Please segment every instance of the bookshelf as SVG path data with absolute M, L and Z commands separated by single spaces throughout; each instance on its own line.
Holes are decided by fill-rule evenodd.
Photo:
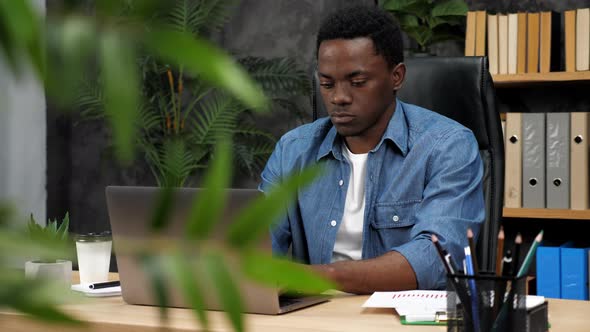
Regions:
M 578 72 L 559 72 L 537 73 L 511 74 L 500 74 L 492 75 L 495 88 L 526 86 L 532 83 L 550 83 L 567 82 L 590 81 L 590 71 L 582 71 Z
M 559 209 L 542 209 L 520 208 L 506 208 L 506 206 L 503 210 L 503 217 L 514 218 L 524 218 L 547 219 L 554 219 L 577 220 L 590 220 L 590 210 L 581 210 Z

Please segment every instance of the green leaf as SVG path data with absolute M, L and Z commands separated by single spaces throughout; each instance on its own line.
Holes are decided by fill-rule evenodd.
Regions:
M 335 289 L 336 287 L 333 283 L 321 277 L 315 273 L 306 265 L 294 263 L 288 260 L 275 258 L 267 253 L 251 251 L 246 254 L 242 255 L 241 260 L 243 271 L 251 279 L 267 285 L 280 285 L 281 289 L 317 294 L 329 289 Z
M 104 85 L 105 111 L 108 116 L 113 132 L 115 146 L 117 155 L 120 161 L 127 163 L 131 162 L 133 155 L 134 138 L 136 133 L 135 123 L 137 116 L 137 111 L 139 104 L 139 86 L 137 68 L 135 62 L 135 56 L 132 50 L 133 48 L 128 45 L 129 41 L 125 42 L 113 32 L 104 35 L 101 41 L 100 53 L 102 62 L 103 83 Z
M 185 33 L 159 29 L 154 29 L 146 34 L 143 41 L 147 47 L 160 56 L 178 65 L 182 65 L 188 70 L 199 75 L 204 80 L 231 93 L 247 105 L 257 110 L 265 110 L 267 102 L 262 92 L 248 76 L 246 72 L 241 68 L 228 56 L 212 44 L 204 40 Z
M 153 213 L 151 214 L 152 218 L 151 223 L 152 230 L 155 232 L 162 229 L 167 223 L 172 212 L 172 208 L 174 204 L 174 195 L 172 187 L 164 186 L 159 192 L 158 197 Z
M 320 176 L 321 168 L 319 165 L 314 165 L 301 171 L 300 173 L 292 175 L 270 191 L 267 196 L 261 196 L 240 212 L 235 221 L 228 230 L 227 237 L 230 244 L 238 248 L 245 248 L 257 240 L 262 233 L 269 231 L 271 225 L 279 219 L 285 212 L 288 205 L 292 204 L 296 196 L 298 190 L 311 183 Z
M 171 266 L 170 270 L 176 283 L 181 287 L 184 297 L 190 305 L 196 316 L 202 324 L 207 331 L 209 323 L 207 318 L 207 314 L 205 310 L 204 297 L 202 292 L 198 284 L 199 279 L 192 269 L 191 261 L 187 258 L 179 254 L 171 257 Z
M 66 213 L 58 230 L 57 229 L 57 234 L 60 239 L 64 241 L 67 240 L 68 236 L 69 226 L 69 214 L 67 211 Z
M 465 16 L 468 10 L 467 4 L 462 0 L 452 0 L 436 4 L 432 10 L 431 14 L 433 17 L 448 16 Z
M 415 5 L 421 1 L 419 0 L 387 0 L 382 3 L 383 8 L 389 11 L 403 11 L 408 8 Z
M 26 301 L 20 301 L 11 305 L 13 308 L 24 313 L 31 315 L 35 318 L 49 323 L 64 325 L 71 325 L 80 327 L 88 324 L 77 320 L 62 311 L 58 309 L 56 305 L 37 305 L 33 303 Z M 31 296 L 35 296 L 35 294 L 30 294 Z
M 244 328 L 241 314 L 243 311 L 243 306 L 240 292 L 227 267 L 224 257 L 221 254 L 209 253 L 204 256 L 204 265 L 206 270 L 210 275 L 216 289 L 221 304 L 235 330 L 239 332 L 244 331 Z
M 29 1 L 0 1 L 0 49 L 5 55 L 13 70 L 17 73 L 18 68 L 17 64 L 21 57 L 26 54 L 33 65 L 36 72 L 40 79 L 44 81 L 45 75 L 45 48 L 43 44 L 42 30 L 43 24 L 38 11 L 34 10 Z
M 400 15 L 399 18 L 399 22 L 402 27 L 404 27 L 404 31 L 408 28 L 416 27 L 419 26 L 419 22 L 416 16 L 412 15 L 406 15 Z
M 386 3 L 385 9 L 390 11 L 397 15 L 403 13 L 412 14 L 423 20 L 429 15 L 431 6 L 433 6 L 430 3 L 418 0 L 393 0 Z
M 408 35 L 412 38 L 423 48 L 424 48 L 431 43 L 430 42 L 432 35 L 432 30 L 425 26 L 418 26 L 420 27 L 410 28 L 406 31 Z
M 187 225 L 187 235 L 197 238 L 205 238 L 209 233 L 221 215 L 226 201 L 226 189 L 231 180 L 231 165 L 232 165 L 229 140 L 222 140 L 218 145 L 211 165 L 205 177 L 204 183 L 205 191 L 202 195 L 195 197 Z
M 144 255 L 140 258 L 142 263 L 143 268 L 147 275 L 151 285 L 151 291 L 157 302 L 156 302 L 160 309 L 160 320 L 165 323 L 168 319 L 168 313 L 167 309 L 168 305 L 168 296 L 166 284 L 165 272 L 166 264 L 161 264 L 160 257 Z

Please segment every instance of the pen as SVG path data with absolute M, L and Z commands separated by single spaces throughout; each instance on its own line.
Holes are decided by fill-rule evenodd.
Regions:
M 477 286 L 476 286 L 474 270 L 472 263 L 473 262 L 472 258 L 472 254 L 469 245 L 464 248 L 465 257 L 466 275 L 471 275 L 471 277 L 468 281 L 469 286 L 471 290 L 471 295 L 472 319 L 474 327 L 474 331 L 478 332 L 480 331 L 480 327 L 478 307 L 479 305 L 478 300 Z
M 474 238 L 474 234 L 471 228 L 467 228 L 467 236 L 471 254 L 471 258 L 473 267 L 473 274 L 474 276 L 478 274 L 479 274 L 479 270 L 477 262 L 477 261 Z
M 449 275 L 456 275 L 456 269 L 452 261 L 452 257 L 440 244 L 436 235 L 432 234 L 431 239 L 436 248 L 437 251 L 442 260 L 446 270 Z M 449 280 L 455 289 L 459 298 L 462 303 L 468 303 L 469 297 L 466 291 L 459 282 L 458 278 L 454 277 L 455 278 L 449 278 Z M 465 314 L 467 319 L 471 320 L 471 312 L 468 307 L 466 307 Z
M 497 277 L 502 275 L 502 267 L 503 255 L 504 245 L 505 235 L 502 225 L 498 234 L 497 252 L 496 259 L 496 273 Z
M 512 259 L 512 275 L 515 277 L 519 267 L 518 263 L 519 263 L 520 250 L 522 243 L 522 235 L 518 232 L 515 240 L 514 251 Z
M 107 282 L 102 282 L 90 284 L 89 287 L 91 289 L 98 289 L 111 287 L 120 286 L 120 281 L 109 281 Z

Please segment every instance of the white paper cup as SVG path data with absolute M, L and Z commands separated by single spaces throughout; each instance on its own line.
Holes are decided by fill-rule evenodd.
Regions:
M 76 247 L 78 262 L 80 281 L 81 284 L 87 284 L 108 281 L 108 277 L 112 245 L 112 239 L 109 231 L 102 233 L 93 233 L 78 235 L 76 238 Z

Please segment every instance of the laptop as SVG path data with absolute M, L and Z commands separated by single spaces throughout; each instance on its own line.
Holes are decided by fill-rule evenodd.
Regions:
M 146 273 L 136 256 L 124 253 L 117 253 L 117 248 L 123 238 L 135 240 L 149 240 L 157 237 L 169 240 L 182 239 L 188 214 L 195 196 L 203 194 L 204 190 L 197 188 L 178 188 L 173 191 L 174 203 L 167 224 L 155 235 L 150 225 L 153 212 L 159 198 L 161 188 L 153 187 L 107 186 L 106 191 L 107 204 L 123 298 L 128 304 L 151 305 L 159 305 L 152 291 L 151 284 Z M 260 285 L 251 281 L 241 279 L 236 281 L 241 292 L 245 313 L 268 314 L 272 315 L 285 313 L 327 301 L 330 297 L 325 295 L 307 296 L 280 295 L 278 288 Z M 263 194 L 255 189 L 227 189 L 227 201 L 225 211 L 212 232 L 211 238 L 221 240 L 236 214 L 251 201 Z M 200 287 L 205 293 L 206 310 L 223 310 L 211 285 L 207 285 L 205 280 L 198 280 Z M 181 292 L 172 282 L 168 282 L 168 306 L 185 308 L 190 307 L 186 302 Z M 261 249 L 271 251 L 270 233 L 260 243 Z

